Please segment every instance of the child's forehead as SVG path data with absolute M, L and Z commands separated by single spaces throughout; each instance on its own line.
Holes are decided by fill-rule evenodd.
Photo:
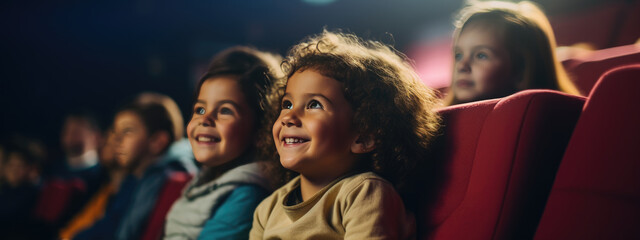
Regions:
M 230 93 L 236 94 L 241 93 L 239 94 L 244 94 L 243 88 L 238 77 L 234 76 L 227 75 L 225 76 L 219 76 L 210 78 L 204 81 L 200 87 L 198 94 L 200 96 L 214 95 L 227 94 L 232 94 Z
M 329 98 L 336 98 L 344 96 L 344 86 L 342 82 L 312 69 L 302 71 L 297 72 L 288 79 L 285 91 L 285 95 L 322 95 Z
M 304 86 L 311 90 L 318 87 L 339 86 L 342 88 L 343 82 L 338 80 L 332 76 L 324 73 L 324 71 L 319 70 L 312 68 L 302 70 L 298 71 L 288 78 L 286 84 L 286 89 L 289 90 L 292 85 L 300 86 Z
M 125 109 L 118 112 L 115 117 L 114 122 L 114 123 L 123 122 L 129 122 L 142 123 L 142 116 L 137 112 L 133 110 L 129 109 Z
M 461 33 L 472 31 L 483 32 L 487 34 L 496 35 L 496 34 L 501 35 L 504 33 L 506 26 L 497 21 L 495 21 L 488 19 L 474 19 L 476 20 L 471 20 L 464 25 L 462 29 Z
M 459 35 L 455 40 L 454 45 L 456 46 L 461 45 L 472 44 L 470 45 L 479 44 L 484 44 L 491 43 L 491 45 L 497 45 L 494 47 L 503 47 L 503 43 L 506 41 L 504 32 L 505 33 L 503 28 L 498 26 L 492 25 L 489 23 L 479 22 L 477 23 L 471 23 L 463 28 Z

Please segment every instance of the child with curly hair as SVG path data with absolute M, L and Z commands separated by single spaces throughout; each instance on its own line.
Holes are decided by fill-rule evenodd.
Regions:
M 403 239 L 415 237 L 415 222 L 413 216 L 404 209 L 411 202 L 406 197 L 413 182 L 409 181 L 415 168 L 425 157 L 427 146 L 438 130 L 440 119 L 432 109 L 437 103 L 433 91 L 422 84 L 406 57 L 387 45 L 373 41 L 365 41 L 354 35 L 325 31 L 293 47 L 283 65 L 287 78 L 280 108 L 280 114 L 273 126 L 273 136 L 281 164 L 286 168 L 300 174 L 263 201 L 256 209 L 250 239 L 370 239 L 374 238 Z

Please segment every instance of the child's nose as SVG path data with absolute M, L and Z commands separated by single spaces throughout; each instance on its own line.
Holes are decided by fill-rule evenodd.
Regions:
M 117 132 L 115 133 L 114 134 L 114 143 L 116 147 L 119 147 L 122 142 L 123 138 L 123 133 Z
M 299 118 L 296 115 L 294 111 L 288 111 L 283 117 L 282 115 L 281 122 L 282 126 L 292 127 L 294 126 L 299 127 L 301 126 L 301 122 Z
M 463 73 L 467 73 L 471 70 L 468 58 L 465 57 L 456 62 L 456 70 L 459 72 Z
M 210 115 L 206 115 L 201 118 L 201 120 L 200 125 L 206 127 L 215 127 L 215 120 Z

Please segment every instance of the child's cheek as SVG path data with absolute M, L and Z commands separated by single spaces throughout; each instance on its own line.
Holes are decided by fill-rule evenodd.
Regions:
M 273 139 L 277 146 L 278 146 L 279 140 L 279 133 L 281 129 L 281 121 L 279 117 L 274 124 L 272 128 L 272 133 Z
M 187 138 L 192 139 L 194 133 L 195 127 L 197 124 L 195 120 L 193 118 L 188 124 L 186 129 L 187 133 Z
M 224 128 L 221 126 L 219 129 L 222 135 L 227 136 L 230 144 L 228 147 L 235 153 L 239 151 L 244 151 L 248 146 L 252 144 L 253 135 L 252 122 L 244 119 L 241 121 L 235 121 L 230 123 Z

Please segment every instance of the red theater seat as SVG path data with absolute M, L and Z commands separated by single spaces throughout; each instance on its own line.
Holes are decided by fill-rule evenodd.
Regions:
M 587 96 L 590 92 L 597 80 L 606 72 L 614 68 L 631 64 L 640 63 L 640 44 L 633 45 L 629 45 L 595 51 L 584 57 L 575 59 L 570 59 L 562 63 L 566 66 L 567 71 L 571 74 L 572 80 L 582 95 Z
M 141 240 L 157 240 L 162 236 L 166 215 L 173 204 L 180 196 L 185 185 L 190 181 L 192 177 L 189 173 L 183 172 L 173 172 L 165 184 L 159 195 L 160 196 L 149 219 L 148 224 L 142 236 Z
M 445 127 L 443 133 L 434 143 L 432 161 L 440 162 L 444 165 L 436 171 L 444 173 L 437 184 L 441 188 L 436 194 L 437 198 L 433 204 L 424 201 L 417 217 L 418 221 L 419 239 L 528 239 L 532 238 L 546 201 L 556 170 L 584 103 L 584 98 L 549 90 L 528 90 L 500 99 L 489 100 L 448 107 L 440 110 Z
M 48 224 L 59 224 L 67 210 L 71 207 L 70 205 L 74 199 L 81 196 L 86 193 L 86 185 L 81 180 L 77 179 L 63 180 L 65 179 L 54 179 L 45 182 L 41 190 L 33 213 L 35 218 Z
M 640 64 L 619 68 L 608 72 L 599 80 L 586 103 L 560 166 L 543 215 L 536 234 L 535 239 L 640 239 L 640 107 L 638 99 L 640 92 Z

